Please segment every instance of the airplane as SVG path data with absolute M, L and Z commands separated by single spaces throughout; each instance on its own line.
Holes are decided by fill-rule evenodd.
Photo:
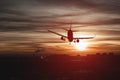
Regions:
M 71 24 L 69 30 L 64 29 L 67 31 L 67 36 L 63 35 L 53 31 L 49 30 L 48 31 L 55 34 L 59 36 L 61 36 L 61 38 L 60 39 L 65 41 L 67 38 L 70 43 L 72 42 L 76 43 L 75 42 L 79 43 L 81 39 L 91 39 L 95 37 L 74 37 L 73 34 L 74 31 L 71 29 Z

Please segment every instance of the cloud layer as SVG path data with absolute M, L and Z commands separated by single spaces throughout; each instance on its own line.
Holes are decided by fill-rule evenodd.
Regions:
M 120 40 L 119 34 L 120 36 L 120 28 L 118 28 L 120 25 L 120 9 L 119 11 L 120 5 L 120 0 L 73 0 L 26 0 L 1 0 L 0 3 L 0 32 L 4 34 L 2 35 L 0 35 L 0 44 L 3 44 L 3 42 L 6 44 L 16 44 L 13 46 L 17 46 L 21 45 L 26 46 L 30 46 L 31 42 L 28 41 L 39 42 L 43 44 L 46 43 L 52 43 L 50 44 L 56 43 L 56 44 L 60 43 L 64 43 L 56 39 L 59 37 L 51 35 L 54 37 L 48 36 L 50 33 L 47 32 L 47 29 L 53 29 L 59 31 L 64 34 L 67 34 L 65 33 L 60 31 L 59 29 L 64 28 L 69 28 L 69 24 L 71 23 L 73 24 L 73 28 L 77 29 L 81 31 L 83 28 L 83 31 L 92 32 L 98 35 L 98 37 L 101 36 L 103 36 L 103 38 L 99 38 L 95 39 L 96 43 L 98 41 L 105 42 L 109 40 L 112 41 L 112 45 L 114 46 L 117 44 L 114 44 Z M 11 33 L 22 34 L 22 35 L 22 36 L 17 36 L 5 34 L 7 33 Z M 45 45 L 41 45 L 37 44 L 41 47 L 47 48 L 47 46 Z M 101 43 L 97 45 L 105 45 L 107 46 L 107 44 Z M 10 38 L 12 42 L 12 38 L 14 42 L 11 43 L 9 42 Z M 56 50 L 57 50 L 57 47 L 52 47 Z M 25 41 L 29 42 L 27 43 L 27 45 Z M 23 43 L 24 44 L 19 44 L 19 43 Z M 109 46 L 107 47 L 111 47 L 111 46 Z M 91 29 L 94 28 L 93 30 Z M 27 36 L 24 36 L 23 35 L 25 35 Z M 113 38 L 110 37 L 112 36 Z M 6 42 L 3 41 L 5 40 Z M 15 43 L 17 42 L 18 44 Z

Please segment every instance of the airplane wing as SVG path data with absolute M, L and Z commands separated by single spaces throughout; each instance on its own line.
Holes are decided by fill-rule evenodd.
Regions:
M 56 32 L 49 30 L 48 31 L 50 32 L 58 35 L 63 37 L 67 38 L 67 36 L 65 36 Z
M 75 39 L 91 39 L 95 37 L 75 37 L 77 38 L 72 38 Z

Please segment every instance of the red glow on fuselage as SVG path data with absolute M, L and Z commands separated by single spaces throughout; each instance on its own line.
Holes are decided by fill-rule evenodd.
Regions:
M 73 31 L 72 30 L 68 30 L 67 34 L 69 42 L 72 42 L 73 40 Z

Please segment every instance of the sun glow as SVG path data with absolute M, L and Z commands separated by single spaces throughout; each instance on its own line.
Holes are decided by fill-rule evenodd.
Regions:
M 73 43 L 74 47 L 78 50 L 81 51 L 85 51 L 87 49 L 88 43 L 83 40 L 79 40 L 81 41 L 78 43 Z

